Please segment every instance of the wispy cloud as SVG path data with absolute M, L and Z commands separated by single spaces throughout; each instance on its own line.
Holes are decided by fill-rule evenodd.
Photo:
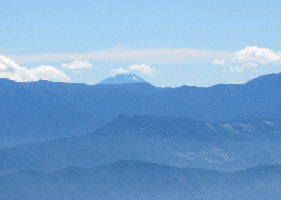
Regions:
M 135 64 L 136 65 L 130 65 L 128 68 L 129 71 L 139 71 L 143 74 L 150 75 L 155 75 L 159 73 L 156 69 L 157 68 L 154 68 L 144 64 L 139 65 Z
M 111 74 L 112 77 L 114 77 L 118 74 L 125 74 L 129 73 L 129 71 L 125 69 L 121 68 L 116 68 L 112 70 L 110 74 Z
M 127 63 L 136 63 L 159 64 L 186 64 L 205 63 L 209 63 L 216 59 L 221 59 L 230 58 L 234 52 L 222 51 L 199 50 L 191 49 L 148 49 L 136 50 L 120 48 L 112 48 L 112 49 L 96 51 L 88 53 L 74 54 L 49 54 L 27 55 L 17 55 L 11 55 L 10 57 L 14 60 L 19 63 L 45 62 L 54 61 L 70 61 L 77 60 L 100 61 L 105 61 Z
M 93 66 L 92 64 L 87 61 L 75 61 L 72 63 L 63 63 L 61 66 L 65 68 L 72 69 L 81 69 L 92 68 Z
M 275 52 L 267 48 L 261 48 L 254 46 L 249 46 L 247 47 L 234 53 L 230 60 L 225 58 L 221 59 L 217 59 L 213 60 L 213 63 L 217 65 L 223 65 L 227 64 L 229 67 L 231 72 L 242 72 L 248 69 L 253 68 L 257 68 L 266 64 L 275 63 L 277 64 L 281 59 L 281 52 Z
M 226 59 L 220 59 L 222 60 L 217 59 L 213 61 L 213 64 L 218 65 L 224 65 L 226 61 Z
M 131 65 L 127 68 L 129 69 L 120 68 L 116 68 L 111 71 L 111 76 L 115 77 L 118 74 L 126 74 L 131 72 L 132 71 L 139 71 L 143 74 L 148 75 L 152 75 L 152 76 L 160 73 L 155 69 L 157 68 L 154 68 L 148 65 L 143 64 L 137 65 L 139 64 L 133 64 L 135 65 Z
M 258 66 L 257 64 L 253 63 L 243 63 L 245 64 L 235 65 L 236 66 L 229 65 L 229 67 L 232 73 L 233 72 L 242 72 L 246 70 L 247 69 L 253 68 L 257 68 Z
M 13 60 L 2 55 L 0 55 L 0 77 L 2 78 L 6 78 L 20 82 L 32 81 L 36 81 L 41 79 L 46 80 L 65 82 L 71 81 L 70 80 L 70 79 L 63 71 L 59 70 L 54 67 L 50 66 L 42 65 L 41 66 L 29 69 L 22 67 L 14 62 Z

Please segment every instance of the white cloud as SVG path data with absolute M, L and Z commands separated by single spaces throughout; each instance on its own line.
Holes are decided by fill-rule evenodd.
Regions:
M 242 72 L 248 69 L 252 68 L 256 68 L 260 67 L 264 65 L 267 66 L 271 66 L 267 64 L 279 64 L 277 63 L 281 61 L 281 52 L 275 52 L 267 48 L 261 48 L 254 46 L 249 46 L 247 47 L 234 53 L 233 57 L 230 59 L 222 58 L 224 59 L 217 59 L 213 60 L 213 63 L 217 65 L 223 65 L 227 62 L 229 63 L 229 67 L 231 72 Z M 253 69 L 252 72 L 254 72 Z
M 19 63 L 43 62 L 54 61 L 84 60 L 93 61 L 104 61 L 126 63 L 135 63 L 158 64 L 188 64 L 205 63 L 209 63 L 216 59 L 229 59 L 233 56 L 234 52 L 222 51 L 199 50 L 193 49 L 146 49 L 136 50 L 128 49 L 121 47 L 123 48 L 115 48 L 104 50 L 96 51 L 88 53 L 76 54 L 40 54 L 36 55 L 14 56 L 9 56 L 13 59 Z
M 29 69 L 25 68 L 27 67 L 22 67 L 14 62 L 13 60 L 2 55 L 0 55 L 0 77 L 2 78 L 6 78 L 17 81 L 21 82 L 32 81 L 36 81 L 41 79 L 45 80 L 56 81 L 66 82 L 70 81 L 70 78 L 62 71 L 55 68 L 56 67 L 42 65 L 42 66 L 37 67 Z
M 150 75 L 154 75 L 158 73 L 159 73 L 156 69 L 144 64 L 139 65 L 135 64 L 136 65 L 130 65 L 128 69 L 130 71 L 135 71 L 133 70 L 139 71 L 143 74 Z
M 72 63 L 63 63 L 61 66 L 65 68 L 72 69 L 79 69 L 92 68 L 93 66 L 92 64 L 87 61 L 75 61 Z
M 239 72 L 237 73 L 245 71 L 247 69 L 253 68 L 257 68 L 258 66 L 257 64 L 253 63 L 245 63 L 247 64 L 243 64 L 234 66 L 229 66 L 231 71 L 231 72 L 235 73 L 233 72 Z
M 111 76 L 114 77 L 118 74 L 125 74 L 129 73 L 129 71 L 122 68 L 116 68 L 111 71 Z
M 54 81 L 66 82 L 70 81 L 70 79 L 63 71 L 59 70 L 54 67 L 50 66 L 43 65 L 38 67 L 32 68 L 30 70 L 31 73 L 35 74 L 36 77 L 35 80 L 39 80 L 40 79 Z
M 258 63 L 262 64 L 267 63 L 272 63 L 277 62 L 281 60 L 281 52 L 274 52 L 267 48 L 261 48 L 254 46 L 249 46 L 235 53 L 235 55 L 232 59 L 233 62 L 238 63 Z
M 127 68 L 129 69 L 117 68 L 113 69 L 111 72 L 111 76 L 114 77 L 118 74 L 126 74 L 131 72 L 132 71 L 139 71 L 143 74 L 148 75 L 155 75 L 159 73 L 156 69 L 144 64 L 139 64 L 141 65 L 134 64 L 136 65 L 131 65 Z
M 213 61 L 213 64 L 218 65 L 224 65 L 226 61 L 226 59 L 220 59 L 222 60 L 217 59 Z

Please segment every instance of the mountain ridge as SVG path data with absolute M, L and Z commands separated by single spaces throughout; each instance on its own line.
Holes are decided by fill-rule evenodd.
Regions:
M 174 88 L 159 88 L 145 82 L 120 84 L 100 84 L 89 86 L 85 84 L 63 83 L 56 83 L 42 80 L 35 82 L 21 83 L 5 79 L 0 79 L 0 104 L 2 105 L 0 109 L 0 147 L 4 147 L 13 146 L 27 142 L 45 141 L 50 139 L 62 137 L 69 137 L 84 134 L 92 131 L 108 122 L 123 113 L 130 115 L 171 116 L 183 117 L 208 122 L 215 122 L 233 119 L 262 118 L 277 118 L 281 117 L 281 94 L 279 81 L 281 74 L 264 76 L 268 79 L 272 76 L 274 80 L 264 86 L 263 81 L 268 82 L 263 78 L 257 78 L 255 84 L 227 85 L 218 85 L 206 88 L 185 86 Z
M 0 177 L 0 199 L 15 199 L 19 198 L 23 200 L 81 199 L 122 200 L 138 200 L 142 199 L 165 200 L 173 199 L 178 200 L 200 200 L 213 199 L 217 200 L 226 199 L 243 199 L 247 200 L 254 199 L 261 200 L 270 198 L 275 200 L 280 199 L 281 177 L 281 165 L 276 165 L 272 166 L 268 165 L 260 166 L 230 173 L 194 168 L 178 168 L 149 162 L 137 161 L 118 161 L 120 162 L 111 163 L 93 168 L 88 168 L 68 167 L 55 172 L 48 173 L 35 171 L 21 171 L 10 173 Z

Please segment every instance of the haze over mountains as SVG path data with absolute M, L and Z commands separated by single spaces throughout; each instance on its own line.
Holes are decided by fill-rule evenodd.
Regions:
M 281 199 L 281 175 L 280 167 L 281 159 L 281 73 L 262 76 L 241 85 L 217 85 L 206 88 L 184 86 L 177 88 L 158 88 L 144 81 L 132 83 L 130 78 L 136 76 L 131 74 L 120 75 L 105 81 L 108 83 L 89 86 L 84 84 L 64 83 L 55 83 L 47 81 L 20 83 L 5 79 L 0 79 L 0 101 L 1 105 L 0 134 L 0 200 L 25 199 L 125 199 L 197 199 Z
M 0 177 L 1 190 L 0 199 L 44 200 L 57 199 L 74 199 L 125 200 L 208 200 L 214 199 L 219 200 L 227 199 L 234 200 L 240 199 L 247 200 L 253 200 L 278 199 L 281 194 L 281 166 L 261 166 L 231 173 L 216 172 L 209 170 L 189 168 L 178 168 L 146 162 L 134 161 L 121 161 L 111 164 L 89 169 L 83 169 L 75 167 L 69 167 L 55 172 L 49 173 L 30 171 L 21 171 L 10 173 Z

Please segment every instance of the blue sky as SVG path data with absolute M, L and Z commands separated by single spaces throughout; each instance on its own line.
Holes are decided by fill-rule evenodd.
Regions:
M 0 77 L 12 79 L 18 81 L 32 81 L 40 79 L 85 83 L 93 85 L 108 77 L 117 73 L 135 73 L 156 86 L 163 87 L 177 87 L 183 85 L 201 86 L 205 87 L 221 83 L 242 83 L 264 74 L 281 72 L 281 22 L 281 1 L 273 0 L 264 1 L 260 0 L 228 1 L 218 0 L 214 1 L 200 0 L 183 1 L 178 0 L 170 1 L 165 0 L 153 1 L 106 1 L 74 0 L 70 1 L 62 0 L 50 1 L 36 0 L 13 0 L 7 1 L 1 0 L 0 34 Z

